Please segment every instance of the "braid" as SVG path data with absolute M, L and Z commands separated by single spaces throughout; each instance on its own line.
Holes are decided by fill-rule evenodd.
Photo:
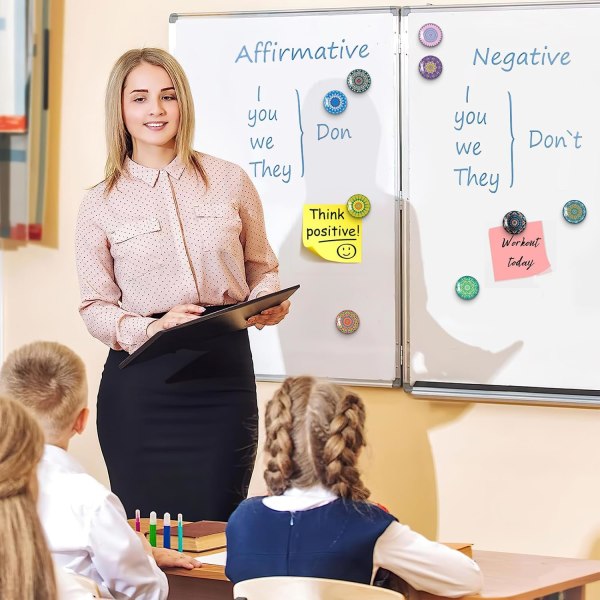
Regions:
M 292 457 L 294 449 L 292 434 L 293 419 L 291 410 L 292 406 L 290 395 L 290 380 L 286 380 L 267 405 L 265 421 L 266 432 L 265 451 L 267 455 L 267 464 L 264 474 L 265 481 L 270 492 L 274 495 L 281 495 L 289 486 L 294 470 L 294 462 Z
M 325 443 L 323 451 L 324 483 L 335 493 L 341 497 L 353 500 L 366 500 L 371 494 L 362 482 L 356 465 L 361 448 L 365 445 L 364 433 L 365 411 L 364 406 L 360 398 L 354 394 L 344 390 L 344 394 L 339 398 L 335 413 L 329 427 L 329 437 Z

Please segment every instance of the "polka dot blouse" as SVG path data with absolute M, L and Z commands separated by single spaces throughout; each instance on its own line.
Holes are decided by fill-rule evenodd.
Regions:
M 194 170 L 186 169 L 177 158 L 161 170 L 144 167 L 127 158 L 125 174 L 107 196 L 103 182 L 89 191 L 79 210 L 76 233 L 76 257 L 81 296 L 79 311 L 90 333 L 112 348 L 132 352 L 146 341 L 146 328 L 152 320 L 149 315 L 166 312 L 179 303 L 192 303 L 206 306 L 238 303 L 279 289 L 278 262 L 267 240 L 261 202 L 256 190 L 246 173 L 237 165 L 202 153 L 201 160 L 208 178 L 208 189 Z

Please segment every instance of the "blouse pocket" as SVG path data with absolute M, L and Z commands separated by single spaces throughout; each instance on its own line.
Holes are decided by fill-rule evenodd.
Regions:
M 165 250 L 164 243 L 164 237 L 160 222 L 157 217 L 123 224 L 116 228 L 109 236 L 114 263 L 115 278 L 117 282 L 134 280 L 163 266 L 165 262 L 164 254 Z
M 212 206 L 194 206 L 194 213 L 197 220 L 197 224 L 202 245 L 203 252 L 230 253 L 235 247 L 240 246 L 240 237 L 242 230 L 242 223 L 239 215 L 237 211 L 233 206 L 223 205 L 214 205 Z
M 155 218 L 129 223 L 124 225 L 114 230 L 112 237 L 113 243 L 118 244 L 126 241 L 132 238 L 148 233 L 152 233 L 161 230 L 160 222 Z

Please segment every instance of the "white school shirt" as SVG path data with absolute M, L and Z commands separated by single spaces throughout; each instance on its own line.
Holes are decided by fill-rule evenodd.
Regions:
M 93 600 L 97 598 L 97 596 L 84 588 L 71 573 L 68 572 L 55 564 L 55 577 L 57 592 L 57 600 Z
M 43 458 L 38 468 L 39 491 L 38 510 L 55 563 L 96 581 L 103 596 L 116 599 L 165 600 L 168 594 L 168 583 L 165 575 L 159 568 L 152 557 L 147 555 L 140 540 L 127 522 L 125 512 L 119 499 L 100 483 L 84 471 L 77 461 L 65 451 L 55 446 L 46 445 Z
M 373 577 L 378 568 L 384 568 L 396 574 L 416 589 L 437 595 L 453 598 L 478 593 L 482 587 L 482 574 L 477 564 L 469 557 L 440 543 L 434 542 L 413 531 L 407 526 L 393 521 L 378 539 L 374 547 L 373 556 Z M 337 499 L 336 495 L 322 485 L 318 484 L 307 488 L 290 488 L 279 496 L 269 496 L 263 499 L 263 504 L 269 508 L 278 511 L 302 511 L 321 507 Z

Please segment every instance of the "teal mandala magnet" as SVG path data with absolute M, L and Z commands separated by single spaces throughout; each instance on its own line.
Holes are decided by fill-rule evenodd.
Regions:
M 347 204 L 347 209 L 350 215 L 356 218 L 363 218 L 370 212 L 371 206 L 369 199 L 365 196 L 361 194 L 355 194 L 348 199 Z
M 371 78 L 368 72 L 362 69 L 356 69 L 351 71 L 347 77 L 347 84 L 350 90 L 356 93 L 362 93 L 368 90 L 371 85 Z
M 343 310 L 337 314 L 336 319 L 336 326 L 339 331 L 344 334 L 352 334 L 356 332 L 359 327 L 360 323 L 358 315 L 355 311 L 351 310 Z
M 474 277 L 470 276 L 463 276 L 458 279 L 455 286 L 455 290 L 458 296 L 462 299 L 466 300 L 470 300 L 474 298 L 478 295 L 479 291 L 479 283 Z
M 520 234 L 525 230 L 527 223 L 525 216 L 521 212 L 517 211 L 510 211 L 504 215 L 503 222 L 503 226 L 507 233 L 514 235 Z
M 571 200 L 564 204 L 563 211 L 563 216 L 565 220 L 569 223 L 574 224 L 579 224 L 585 219 L 587 212 L 586 206 L 582 202 L 578 200 Z
M 345 111 L 347 107 L 347 98 L 344 93 L 338 90 L 329 91 L 324 97 L 323 102 L 325 110 L 331 114 L 337 115 Z

